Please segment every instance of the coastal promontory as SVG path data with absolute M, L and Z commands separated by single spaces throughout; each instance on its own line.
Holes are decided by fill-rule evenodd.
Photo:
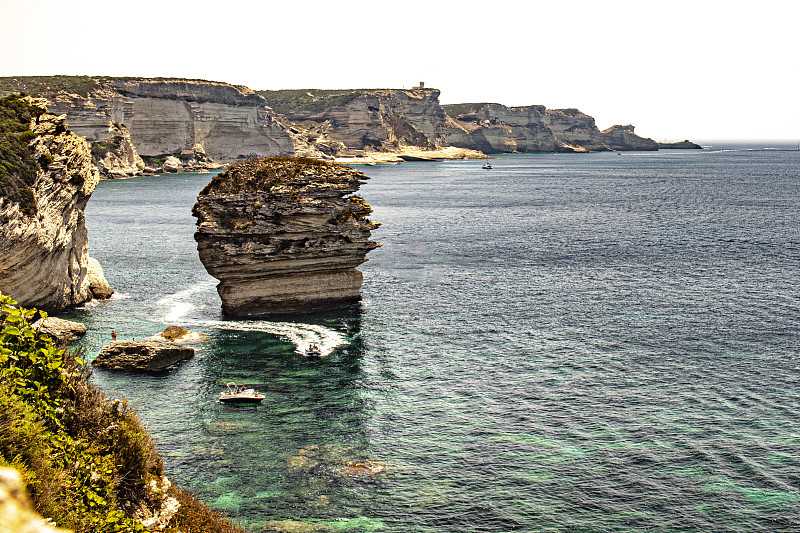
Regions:
M 0 100 L 0 215 L 0 291 L 11 296 L 21 304 L 55 313 L 95 298 L 107 298 L 113 292 L 103 278 L 102 268 L 88 257 L 88 241 L 84 210 L 99 180 L 98 172 L 93 165 L 88 142 L 67 129 L 64 115 L 56 116 L 45 112 L 46 102 L 12 96 Z
M 270 313 L 294 313 L 345 305 L 359 300 L 363 274 L 355 268 L 366 261 L 366 253 L 380 245 L 370 240 L 371 231 L 380 225 L 368 219 L 372 209 L 362 198 L 354 194 L 367 176 L 349 167 L 312 159 L 277 157 L 250 160 L 236 165 L 214 178 L 200 194 L 192 211 L 198 221 L 195 238 L 201 260 L 209 273 L 221 281 L 217 286 L 225 314 L 240 316 Z

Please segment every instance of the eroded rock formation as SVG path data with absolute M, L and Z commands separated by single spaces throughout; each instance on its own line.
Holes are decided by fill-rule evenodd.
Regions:
M 224 313 L 237 316 L 267 313 L 287 313 L 307 311 L 351 303 L 359 300 L 363 274 L 355 268 L 365 261 L 366 253 L 380 245 L 369 240 L 371 231 L 380 225 L 365 218 L 371 213 L 371 207 L 359 196 L 351 196 L 368 177 L 352 168 L 314 160 L 294 158 L 268 158 L 253 160 L 236 165 L 214 179 L 199 195 L 193 213 L 197 218 L 196 239 L 201 260 L 210 274 L 220 280 L 218 287 Z
M 451 145 L 480 150 L 486 153 L 580 152 L 619 150 L 656 150 L 658 145 L 654 141 L 636 136 L 632 126 L 615 126 L 601 132 L 597 127 L 593 118 L 576 109 L 547 109 L 543 106 L 508 107 L 492 103 L 458 104 L 443 106 L 448 115 L 448 123 L 443 132 L 444 139 Z
M 248 88 L 224 83 L 197 80 L 95 77 L 97 87 L 85 95 L 63 92 L 45 95 L 51 100 L 51 111 L 68 115 L 70 127 L 92 143 L 107 143 L 113 140 L 112 124 L 124 124 L 130 132 L 130 138 L 140 155 L 153 157 L 185 154 L 195 151 L 197 146 L 214 161 L 223 163 L 235 161 L 245 157 L 259 157 L 294 153 L 293 143 L 285 128 L 277 122 L 271 110 L 265 106 L 264 99 Z
M 78 305 L 94 298 L 108 297 L 108 290 L 92 294 L 92 282 L 97 286 L 106 281 L 87 275 L 89 262 L 87 232 L 85 225 L 84 209 L 98 182 L 98 173 L 94 167 L 87 142 L 67 129 L 64 116 L 42 113 L 31 118 L 30 131 L 8 135 L 24 136 L 31 161 L 26 167 L 18 165 L 11 170 L 8 179 L 14 180 L 17 173 L 30 176 L 18 181 L 17 195 L 0 190 L 0 292 L 9 295 L 23 306 L 56 312 Z M 7 168 L 15 163 L 6 161 Z M 38 102 L 40 109 L 45 103 Z
M 92 365 L 107 368 L 125 370 L 152 371 L 163 370 L 193 357 L 195 353 L 194 348 L 184 346 L 168 342 L 152 341 L 131 341 L 115 341 L 102 348 L 98 356 L 92 361 Z

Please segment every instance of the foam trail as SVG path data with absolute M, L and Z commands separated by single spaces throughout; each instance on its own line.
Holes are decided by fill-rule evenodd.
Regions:
M 298 323 L 259 321 L 198 321 L 191 324 L 226 330 L 243 331 L 259 331 L 283 337 L 295 344 L 297 353 L 304 354 L 312 342 L 319 345 L 323 356 L 327 356 L 338 346 L 346 343 L 345 336 L 341 333 L 323 326 Z
M 168 323 L 177 321 L 197 308 L 195 295 L 198 293 L 210 290 L 213 287 L 215 280 L 198 283 L 188 288 L 173 294 L 163 297 L 156 304 L 168 308 L 163 318 L 163 322 Z

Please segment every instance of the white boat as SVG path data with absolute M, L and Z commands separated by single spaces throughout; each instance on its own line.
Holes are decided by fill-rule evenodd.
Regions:
M 490 162 L 487 161 L 482 167 L 484 169 L 491 169 L 493 168 Z
M 265 396 L 259 394 L 256 389 L 242 387 L 238 388 L 234 382 L 230 382 L 226 384 L 228 391 L 220 393 L 219 400 L 220 402 L 242 404 L 252 404 L 259 403 L 265 399 Z
M 316 343 L 311 343 L 305 351 L 303 356 L 310 357 L 318 357 L 322 356 L 322 352 L 320 346 Z

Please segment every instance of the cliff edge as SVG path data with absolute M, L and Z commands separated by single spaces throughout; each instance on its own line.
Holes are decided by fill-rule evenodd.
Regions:
M 11 296 L 22 305 L 35 307 L 51 312 L 58 312 L 96 298 L 108 298 L 110 291 L 98 263 L 91 269 L 84 209 L 99 180 L 87 142 L 67 129 L 64 116 L 56 116 L 46 112 L 42 101 L 11 96 L 0 100 L 0 145 L 2 149 L 0 171 L 0 291 Z
M 371 212 L 371 207 L 361 198 L 353 195 L 367 176 L 351 168 L 317 160 L 284 157 L 252 160 L 238 164 L 214 178 L 198 197 L 192 212 L 197 219 L 196 239 L 200 258 L 209 273 L 220 280 L 218 287 L 224 313 L 237 316 L 271 313 L 293 313 L 345 305 L 359 300 L 363 274 L 355 268 L 366 261 L 366 253 L 380 245 L 368 239 L 372 230 L 380 225 L 366 218 Z

